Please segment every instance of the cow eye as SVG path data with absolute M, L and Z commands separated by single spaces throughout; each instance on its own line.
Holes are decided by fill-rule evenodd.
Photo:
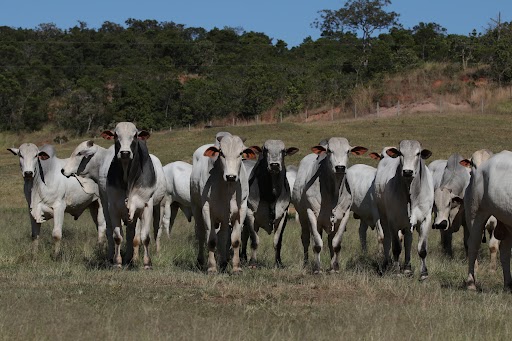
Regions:
M 78 152 L 77 155 L 77 156 L 81 156 L 82 154 L 82 152 Z

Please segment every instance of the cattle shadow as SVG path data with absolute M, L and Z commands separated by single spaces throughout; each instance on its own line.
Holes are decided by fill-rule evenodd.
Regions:
M 377 258 L 372 255 L 366 254 L 361 254 L 353 256 L 347 259 L 345 268 L 347 271 L 351 271 L 361 273 L 361 272 L 368 273 L 373 273 L 381 276 L 389 271 L 387 269 L 383 269 L 381 263 L 377 259 Z

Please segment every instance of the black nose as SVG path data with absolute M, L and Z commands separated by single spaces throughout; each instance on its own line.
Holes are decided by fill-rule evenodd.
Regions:
M 227 175 L 226 178 L 227 181 L 232 182 L 236 181 L 236 176 L 234 175 Z
M 413 173 L 413 171 L 411 170 L 403 170 L 403 176 L 406 177 L 412 177 Z
M 130 152 L 128 151 L 121 151 L 120 154 L 121 158 L 124 159 L 129 159 L 130 157 Z
M 436 226 L 436 224 L 432 227 L 435 229 L 445 230 L 448 226 L 448 222 L 445 220 L 442 221 L 438 224 Z
M 61 172 L 64 176 L 65 174 L 64 173 L 64 169 L 61 169 Z
M 270 166 L 271 170 L 275 171 L 279 171 L 280 170 L 280 166 L 279 163 L 270 163 Z
M 346 167 L 344 166 L 335 166 L 335 169 L 336 173 L 344 173 L 346 169 Z
M 28 177 L 29 178 L 33 177 L 33 172 L 31 171 L 25 171 L 24 173 L 24 177 Z

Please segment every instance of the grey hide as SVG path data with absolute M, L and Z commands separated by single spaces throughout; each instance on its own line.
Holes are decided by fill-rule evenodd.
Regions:
M 313 153 L 304 157 L 300 163 L 292 195 L 292 202 L 298 213 L 302 231 L 301 236 L 304 252 L 304 264 L 307 264 L 310 239 L 313 239 L 313 250 L 314 256 L 313 273 L 320 273 L 320 255 L 323 245 L 321 233 L 325 231 L 328 235 L 329 248 L 331 257 L 330 266 L 330 271 L 339 272 L 339 258 L 342 236 L 347 223 L 352 202 L 352 196 L 346 180 L 346 170 L 348 166 L 349 154 L 360 155 L 365 153 L 367 149 L 363 147 L 351 147 L 347 139 L 339 137 L 334 137 L 327 140 L 323 140 L 320 144 L 312 148 Z
M 260 228 L 264 229 L 268 234 L 274 233 L 274 238 L 273 242 L 275 253 L 275 266 L 282 267 L 281 254 L 282 239 L 287 220 L 288 207 L 290 203 L 291 192 L 287 177 L 287 170 L 285 164 L 285 156 L 293 155 L 299 150 L 295 147 L 285 148 L 285 144 L 280 140 L 267 140 L 261 149 L 257 147 L 251 147 L 259 150 L 259 158 L 254 165 L 252 160 L 245 160 L 243 164 L 250 163 L 245 169 L 251 169 L 249 180 L 249 192 L 247 214 L 244 223 L 242 234 L 242 246 L 241 257 L 247 259 L 247 244 L 249 236 L 251 237 L 251 244 L 252 252 L 250 260 L 250 265 L 256 265 L 256 253 L 259 243 L 259 238 L 257 234 Z
M 400 269 L 399 258 L 402 248 L 398 232 L 403 234 L 405 250 L 404 273 L 410 275 L 412 271 L 410 261 L 413 229 L 417 228 L 419 233 L 418 252 L 421 260 L 420 279 L 425 279 L 429 276 L 426 264 L 428 232 L 430 228 L 433 203 L 433 182 L 430 170 L 426 166 L 424 160 L 431 156 L 431 151 L 422 148 L 420 142 L 413 140 L 402 140 L 398 148 L 390 148 L 386 153 L 393 158 L 384 158 L 378 165 L 375 181 L 376 200 L 380 219 L 384 234 L 384 261 L 383 268 L 385 269 L 390 261 L 389 253 L 392 243 L 394 267 Z
M 198 243 L 198 264 L 203 267 L 205 263 L 204 254 L 204 248 L 206 240 L 208 244 L 208 273 L 217 273 L 216 249 L 219 244 L 220 266 L 223 271 L 227 266 L 227 240 L 230 239 L 234 254 L 233 259 L 233 273 L 241 272 L 240 264 L 239 249 L 241 241 L 241 231 L 247 208 L 247 198 L 249 193 L 248 176 L 242 162 L 242 158 L 255 158 L 256 156 L 253 150 L 245 147 L 241 137 L 226 134 L 217 137 L 216 144 L 201 146 L 194 152 L 190 188 L 192 210 L 195 222 L 196 236 Z M 219 243 L 217 242 L 217 234 L 219 234 Z
M 98 188 L 91 181 L 91 191 L 86 193 L 76 178 L 69 179 L 61 174 L 61 169 L 66 160 L 57 158 L 53 145 L 45 145 L 39 149 L 34 144 L 26 143 L 17 148 L 8 148 L 11 152 L 19 157 L 20 165 L 24 179 L 24 192 L 29 208 L 34 250 L 37 249 L 41 223 L 49 219 L 54 218 L 54 225 L 52 234 L 55 244 L 54 256 L 57 256 L 60 251 L 60 243 L 62 236 L 62 229 L 65 212 L 71 214 L 76 220 L 87 207 L 98 230 L 98 242 L 102 244 L 105 237 L 105 220 L 98 199 Z

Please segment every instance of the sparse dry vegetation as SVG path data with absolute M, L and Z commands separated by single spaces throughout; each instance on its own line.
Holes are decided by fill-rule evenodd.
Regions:
M 454 239 L 455 256 L 453 260 L 442 256 L 437 230 L 430 232 L 428 262 L 430 277 L 426 282 L 418 282 L 418 256 L 413 254 L 414 278 L 406 278 L 391 274 L 380 276 L 376 272 L 377 245 L 374 231 L 369 231 L 369 255 L 361 254 L 357 233 L 358 221 L 351 219 L 342 244 L 341 274 L 312 276 L 310 268 L 302 269 L 302 249 L 298 224 L 291 218 L 284 235 L 283 254 L 284 269 L 274 270 L 271 237 L 261 234 L 260 268 L 254 270 L 245 268 L 240 276 L 225 274 L 209 276 L 193 268 L 196 255 L 193 228 L 181 214 L 169 240 L 163 240 L 163 252 L 154 259 L 154 271 L 144 271 L 139 268 L 116 271 L 104 267 L 95 246 L 96 236 L 90 216 L 84 215 L 77 222 L 67 215 L 64 227 L 62 259 L 51 260 L 51 221 L 43 225 L 40 248 L 34 257 L 30 251 L 30 227 L 16 158 L 6 151 L 0 154 L 0 209 L 2 217 L 0 230 L 0 339 L 111 339 L 236 340 L 347 339 L 384 340 L 421 339 L 444 340 L 477 339 L 505 340 L 512 336 L 509 320 L 512 303 L 512 295 L 502 292 L 501 268 L 495 274 L 488 270 L 488 249 L 482 244 L 478 279 L 481 286 L 479 292 L 467 292 L 463 285 L 467 269 L 460 232 Z M 176 160 L 191 161 L 191 155 L 197 146 L 211 141 L 217 130 L 226 130 L 247 137 L 250 144 L 261 144 L 266 138 L 280 138 L 289 146 L 300 147 L 300 152 L 287 160 L 288 164 L 297 164 L 321 138 L 329 136 L 346 136 L 352 144 L 378 151 L 384 146 L 397 144 L 401 139 L 414 138 L 433 151 L 433 159 L 447 158 L 455 150 L 468 157 L 475 149 L 488 148 L 495 152 L 511 148 L 512 115 L 459 113 L 442 115 L 434 114 L 411 115 L 382 119 L 368 119 L 300 124 L 287 123 L 186 131 L 156 132 L 148 142 L 150 151 L 159 157 L 164 164 Z M 32 135 L 0 135 L 0 145 L 7 147 L 29 141 L 40 143 L 54 137 L 49 131 Z M 58 155 L 65 158 L 81 140 L 74 139 L 57 147 Z M 367 157 L 354 157 L 351 163 L 366 163 L 376 166 L 375 161 Z M 323 267 L 328 265 L 327 250 L 323 250 Z M 97 143 L 107 146 L 107 141 L 95 139 Z

